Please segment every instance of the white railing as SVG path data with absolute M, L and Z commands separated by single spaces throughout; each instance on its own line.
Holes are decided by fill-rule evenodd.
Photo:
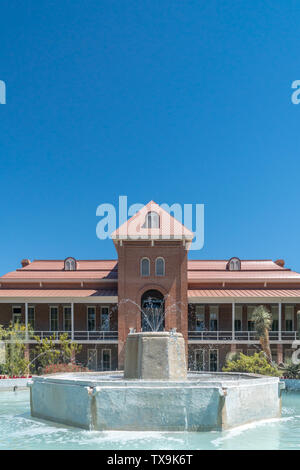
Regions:
M 76 331 L 76 329 L 73 333 L 73 337 L 74 341 L 101 341 L 118 340 L 118 331 Z M 37 336 L 42 339 L 48 338 L 52 338 L 56 341 L 58 341 L 61 335 L 68 334 L 68 339 L 72 339 L 72 331 L 35 331 L 29 335 L 29 340 L 34 340 L 34 337 Z
M 77 341 L 98 341 L 117 340 L 118 338 L 118 331 L 74 331 L 74 340 Z
M 256 331 L 235 331 L 233 336 L 233 331 L 188 331 L 188 339 L 192 340 L 201 341 L 239 341 L 243 342 L 254 341 L 259 341 Z M 281 331 L 281 341 L 292 341 L 300 339 L 297 331 Z M 280 337 L 280 332 L 276 331 L 270 331 L 269 333 L 270 341 L 279 341 Z
M 200 340 L 221 341 L 219 340 L 226 341 L 226 340 L 231 341 L 232 339 L 232 332 L 230 331 L 189 331 L 188 334 L 188 338 L 202 341 Z

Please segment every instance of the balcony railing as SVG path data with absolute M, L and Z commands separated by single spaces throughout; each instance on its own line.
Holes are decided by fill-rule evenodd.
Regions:
M 235 331 L 234 337 L 232 331 L 188 331 L 188 339 L 198 341 L 234 341 L 232 340 L 243 342 L 255 341 L 259 341 L 258 334 L 254 331 Z M 281 331 L 281 341 L 289 341 L 300 340 L 299 335 L 297 331 Z M 269 333 L 270 341 L 280 341 L 280 332 L 276 331 L 270 331 Z
M 74 331 L 74 340 L 77 341 L 99 341 L 118 340 L 118 331 Z
M 191 339 L 197 340 L 216 341 L 227 341 L 225 340 L 231 341 L 232 339 L 232 332 L 230 331 L 189 331 L 188 334 L 188 338 Z
M 74 331 L 73 334 L 74 341 L 105 341 L 118 340 L 118 331 Z M 30 333 L 28 340 L 33 340 L 35 335 L 42 339 L 53 337 L 55 341 L 58 341 L 61 335 L 68 334 L 68 339 L 72 339 L 72 331 L 34 331 L 34 333 Z

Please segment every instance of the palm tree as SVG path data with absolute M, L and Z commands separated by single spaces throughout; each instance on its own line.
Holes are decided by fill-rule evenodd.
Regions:
M 255 329 L 259 337 L 261 347 L 265 354 L 269 362 L 272 362 L 272 358 L 270 346 L 269 335 L 269 331 L 271 327 L 272 321 L 272 315 L 262 304 L 254 309 L 252 316 L 252 320 L 255 325 Z

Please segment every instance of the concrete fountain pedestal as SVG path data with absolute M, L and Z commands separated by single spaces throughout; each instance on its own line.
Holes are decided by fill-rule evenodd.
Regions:
M 148 332 L 132 333 L 128 335 L 126 346 L 125 358 L 124 379 L 165 380 L 174 380 L 179 379 L 184 381 L 187 377 L 187 372 L 184 337 L 179 333 L 173 332 Z
M 87 429 L 103 430 L 158 431 L 204 431 L 225 429 L 251 422 L 264 419 L 279 417 L 281 413 L 281 391 L 279 379 L 274 377 L 266 377 L 249 374 L 201 373 L 186 373 L 184 340 L 181 334 L 172 332 L 154 332 L 152 333 L 130 333 L 127 340 L 124 377 L 122 373 L 92 373 L 60 374 L 44 377 L 35 377 L 30 384 L 31 390 L 31 412 L 32 416 Z

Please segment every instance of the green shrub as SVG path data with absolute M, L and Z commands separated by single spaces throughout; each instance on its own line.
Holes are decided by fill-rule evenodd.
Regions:
M 88 369 L 79 365 L 72 363 L 67 364 L 63 363 L 58 363 L 56 364 L 51 364 L 45 367 L 44 371 L 43 369 L 43 374 L 47 375 L 48 374 L 63 373 L 70 372 L 74 373 L 79 372 L 84 372 L 88 371 Z
M 291 360 L 284 364 L 283 373 L 284 377 L 288 378 L 289 379 L 299 379 L 300 377 L 300 365 L 298 364 L 294 364 Z
M 248 356 L 241 353 L 237 359 L 227 361 L 226 366 L 221 369 L 225 372 L 241 372 L 257 374 L 273 376 L 280 376 L 281 374 L 277 367 L 275 365 L 271 365 L 267 360 L 264 353 L 260 352 L 261 353 L 256 353 L 252 356 Z

